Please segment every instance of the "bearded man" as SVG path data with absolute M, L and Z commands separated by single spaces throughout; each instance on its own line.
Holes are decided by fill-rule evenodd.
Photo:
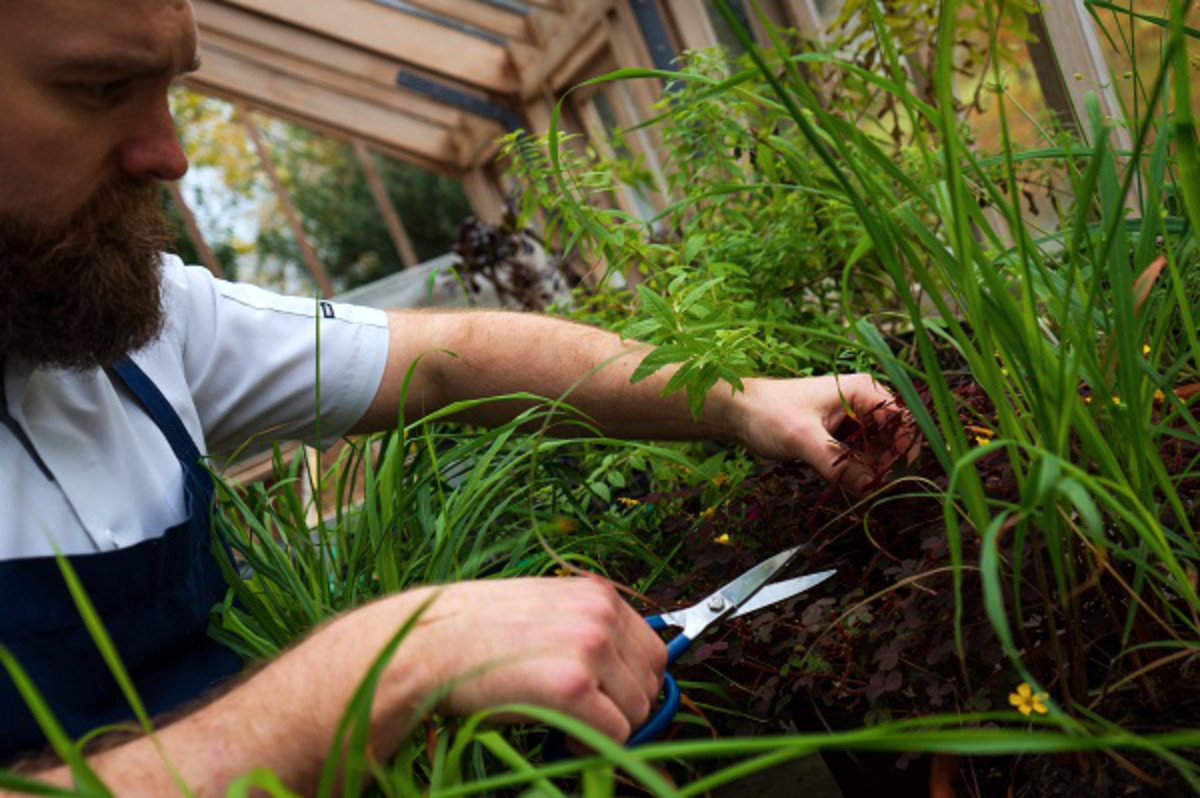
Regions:
M 77 735 L 130 714 L 71 601 L 54 558 L 56 551 L 71 560 L 151 712 L 171 712 L 222 682 L 227 687 L 160 729 L 155 746 L 139 738 L 91 755 L 90 764 L 118 795 L 173 792 L 164 755 L 198 794 L 220 793 L 233 777 L 266 766 L 296 790 L 311 791 L 341 714 L 375 656 L 433 592 L 423 588 L 382 599 L 332 621 L 252 676 L 229 682 L 240 662 L 205 634 L 208 610 L 226 591 L 209 548 L 212 485 L 200 459 L 262 433 L 325 444 L 341 435 L 394 427 L 405 372 L 418 363 L 404 407 L 410 418 L 459 400 L 520 391 L 556 397 L 581 380 L 571 399 L 614 436 L 735 440 L 768 457 L 802 459 L 853 491 L 867 476 L 830 436 L 847 411 L 875 412 L 889 396 L 864 375 L 789 381 L 750 380 L 743 393 L 714 389 L 701 419 L 693 420 L 682 397 L 661 398 L 669 371 L 633 386 L 628 378 L 648 349 L 598 330 L 529 314 L 391 312 L 331 304 L 322 315 L 320 425 L 313 404 L 317 352 L 313 302 L 222 282 L 163 253 L 169 243 L 161 207 L 162 181 L 181 179 L 187 168 L 166 102 L 171 82 L 196 66 L 196 27 L 187 0 L 0 0 L 0 463 L 0 641 L 27 670 L 70 735 Z M 516 701 L 560 709 L 622 741 L 647 715 L 666 666 L 664 645 L 606 583 L 582 578 L 475 582 L 445 586 L 388 665 L 373 706 L 373 751 L 383 758 L 413 726 L 415 707 L 449 681 L 439 711 L 459 714 Z M 0 760 L 44 747 L 43 735 L 7 675 L 0 675 Z M 512 410 L 488 403 L 463 419 L 483 425 L 503 421 Z M 38 776 L 69 785 L 66 769 L 47 765 Z

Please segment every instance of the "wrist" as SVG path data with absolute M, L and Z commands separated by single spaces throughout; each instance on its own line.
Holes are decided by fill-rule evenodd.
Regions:
M 387 597 L 355 612 L 364 616 L 355 620 L 365 631 L 353 630 L 354 637 L 369 637 L 370 644 L 365 646 L 356 670 L 361 676 L 349 685 L 346 704 L 393 639 L 407 624 L 412 623 L 384 664 L 372 704 L 371 718 L 373 747 L 378 752 L 391 752 L 420 719 L 427 699 L 440 687 L 446 676 L 443 660 L 444 653 L 437 644 L 431 646 L 427 632 L 430 613 L 437 610 L 427 603 L 435 596 L 435 589 L 420 588 Z
M 722 381 L 710 392 L 706 406 L 706 414 L 711 407 L 712 413 L 711 420 L 714 430 L 713 438 L 725 442 L 744 446 L 748 446 L 748 424 L 750 405 L 748 398 L 757 379 L 743 379 L 743 387 L 741 391 Z
M 290 771 L 300 774 L 299 785 L 315 781 L 329 756 L 339 726 L 356 693 L 395 634 L 421 606 L 420 590 L 387 597 L 335 618 L 251 679 L 245 688 L 225 697 L 240 700 L 240 712 L 220 714 L 262 719 L 254 725 L 272 724 L 273 728 L 261 731 L 261 739 L 288 740 Z M 380 757 L 389 757 L 418 719 L 414 713 L 429 690 L 430 667 L 411 644 L 416 635 L 410 631 L 385 664 L 371 701 L 370 730 L 371 749 Z

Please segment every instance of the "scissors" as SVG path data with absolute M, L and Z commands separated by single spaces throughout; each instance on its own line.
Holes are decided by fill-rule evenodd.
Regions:
M 836 574 L 836 570 L 828 570 L 772 584 L 767 584 L 796 557 L 801 547 L 795 547 L 781 552 L 751 568 L 698 603 L 687 608 L 645 617 L 652 629 L 679 628 L 683 630 L 668 643 L 668 667 L 689 649 L 693 641 L 715 623 L 721 620 L 740 617 L 802 593 Z M 664 674 L 662 706 L 650 719 L 632 734 L 625 745 L 633 747 L 656 738 L 672 723 L 681 703 L 680 690 L 674 677 L 668 672 Z

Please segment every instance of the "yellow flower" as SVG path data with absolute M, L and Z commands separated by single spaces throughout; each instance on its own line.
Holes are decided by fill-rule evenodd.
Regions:
M 634 507 L 640 505 L 642 502 L 636 499 L 625 497 L 617 497 L 616 501 L 627 507 Z
M 1032 714 L 1046 715 L 1049 711 L 1044 703 L 1047 697 L 1045 693 L 1034 693 L 1029 684 L 1022 682 L 1016 689 L 1016 691 L 1008 696 L 1009 703 L 1018 709 L 1021 714 L 1028 716 Z
M 1151 347 L 1148 343 L 1143 346 L 1143 355 L 1149 355 L 1151 352 Z
M 715 511 L 716 507 L 710 507 L 705 509 L 700 512 L 700 517 L 705 518 L 712 516 Z
M 730 545 L 730 537 L 727 532 L 722 534 L 715 538 L 714 537 L 714 542 L 721 545 Z
M 1112 403 L 1117 406 L 1121 406 L 1121 400 L 1119 396 L 1115 395 L 1113 396 L 1112 397 Z
M 718 486 L 724 485 L 728 478 L 725 473 L 718 473 L 712 480 L 712 484 Z
M 983 447 L 993 439 L 995 434 L 993 430 L 986 427 L 968 425 L 966 428 L 968 432 L 972 433 L 976 444 Z

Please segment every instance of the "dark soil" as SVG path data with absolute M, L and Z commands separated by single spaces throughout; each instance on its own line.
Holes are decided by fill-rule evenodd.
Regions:
M 1124 755 L 1129 765 L 1140 770 L 1144 777 L 1139 777 L 1108 759 L 1081 760 L 1076 758 L 1042 756 L 1026 758 L 1016 763 L 1014 798 L 1076 798 L 1083 795 L 1092 798 L 1121 798 L 1125 796 L 1154 796 L 1164 798 L 1193 798 L 1196 794 L 1177 773 L 1161 760 L 1144 754 Z M 1154 783 L 1146 783 L 1145 777 L 1153 779 Z

